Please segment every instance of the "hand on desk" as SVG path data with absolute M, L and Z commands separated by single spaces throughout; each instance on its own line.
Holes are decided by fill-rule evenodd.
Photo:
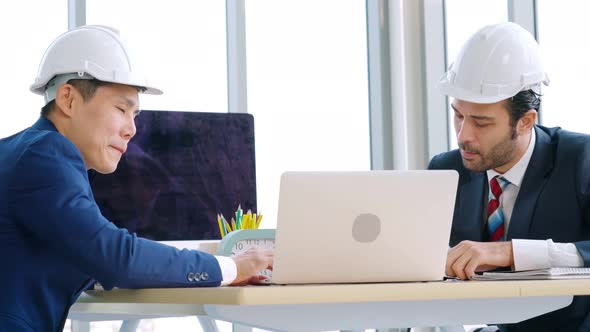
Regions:
M 260 271 L 266 269 L 272 270 L 274 255 L 272 251 L 266 250 L 259 248 L 251 248 L 246 251 L 238 255 L 232 257 L 236 263 L 237 269 L 237 278 L 230 284 L 233 286 L 239 286 L 251 283 L 259 283 L 260 280 L 268 277 L 259 274 Z
M 511 242 L 485 242 L 463 241 L 448 251 L 446 266 L 446 275 L 453 277 L 457 277 L 461 279 L 467 279 L 474 275 L 476 271 L 483 271 L 493 269 L 499 267 L 505 267 L 512 266 L 514 261 Z

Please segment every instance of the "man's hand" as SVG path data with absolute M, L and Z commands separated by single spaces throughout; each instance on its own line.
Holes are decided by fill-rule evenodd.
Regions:
M 493 269 L 499 267 L 503 267 L 512 266 L 514 262 L 512 246 L 512 242 L 485 242 L 463 241 L 456 246 L 452 248 L 448 251 L 446 266 L 446 275 L 453 277 L 457 277 L 461 279 L 467 279 L 474 275 L 476 271 L 483 271 Z
M 237 276 L 231 284 L 233 286 L 245 285 L 249 283 L 256 283 L 265 278 L 264 276 L 260 276 L 259 272 L 265 269 L 272 270 L 274 256 L 272 251 L 266 250 L 259 248 L 251 248 L 241 254 L 232 257 L 237 267 Z

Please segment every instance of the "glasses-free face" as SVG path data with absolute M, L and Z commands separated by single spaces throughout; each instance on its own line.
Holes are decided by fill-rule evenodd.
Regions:
M 81 153 L 88 169 L 93 169 L 103 174 L 115 172 L 122 155 L 126 152 L 128 142 L 136 134 L 135 118 L 139 113 L 139 103 L 138 92 L 135 87 L 116 84 L 109 84 L 98 88 L 93 97 L 85 101 L 74 88 L 72 100 L 69 131 L 67 136 L 77 146 Z
M 454 115 L 454 124 L 463 164 L 467 169 L 479 172 L 494 169 L 500 173 L 506 172 L 517 162 L 526 148 L 528 142 L 522 147 L 519 141 L 519 134 L 518 127 L 521 121 L 514 127 L 510 122 L 510 116 L 504 101 L 491 104 L 479 104 L 455 99 L 452 104 Z

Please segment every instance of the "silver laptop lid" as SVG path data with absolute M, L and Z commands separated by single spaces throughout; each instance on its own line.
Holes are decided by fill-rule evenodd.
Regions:
M 456 171 L 371 171 L 349 172 L 287 172 L 282 175 L 280 187 L 273 279 L 273 283 L 285 284 L 298 283 L 339 283 L 443 280 L 458 179 Z

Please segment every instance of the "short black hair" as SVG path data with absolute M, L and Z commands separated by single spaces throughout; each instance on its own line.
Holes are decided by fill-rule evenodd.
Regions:
M 72 79 L 67 81 L 67 83 L 73 85 L 80 94 L 85 102 L 92 98 L 95 94 L 98 88 L 112 83 L 102 81 L 95 79 Z M 53 110 L 55 106 L 55 101 L 54 99 L 41 108 L 41 116 L 47 117 Z
M 521 91 L 511 98 L 507 100 L 508 105 L 507 108 L 509 113 L 511 126 L 515 128 L 519 120 L 523 117 L 525 113 L 532 109 L 536 110 L 538 114 L 539 110 L 540 112 L 541 98 L 542 95 L 530 89 Z

